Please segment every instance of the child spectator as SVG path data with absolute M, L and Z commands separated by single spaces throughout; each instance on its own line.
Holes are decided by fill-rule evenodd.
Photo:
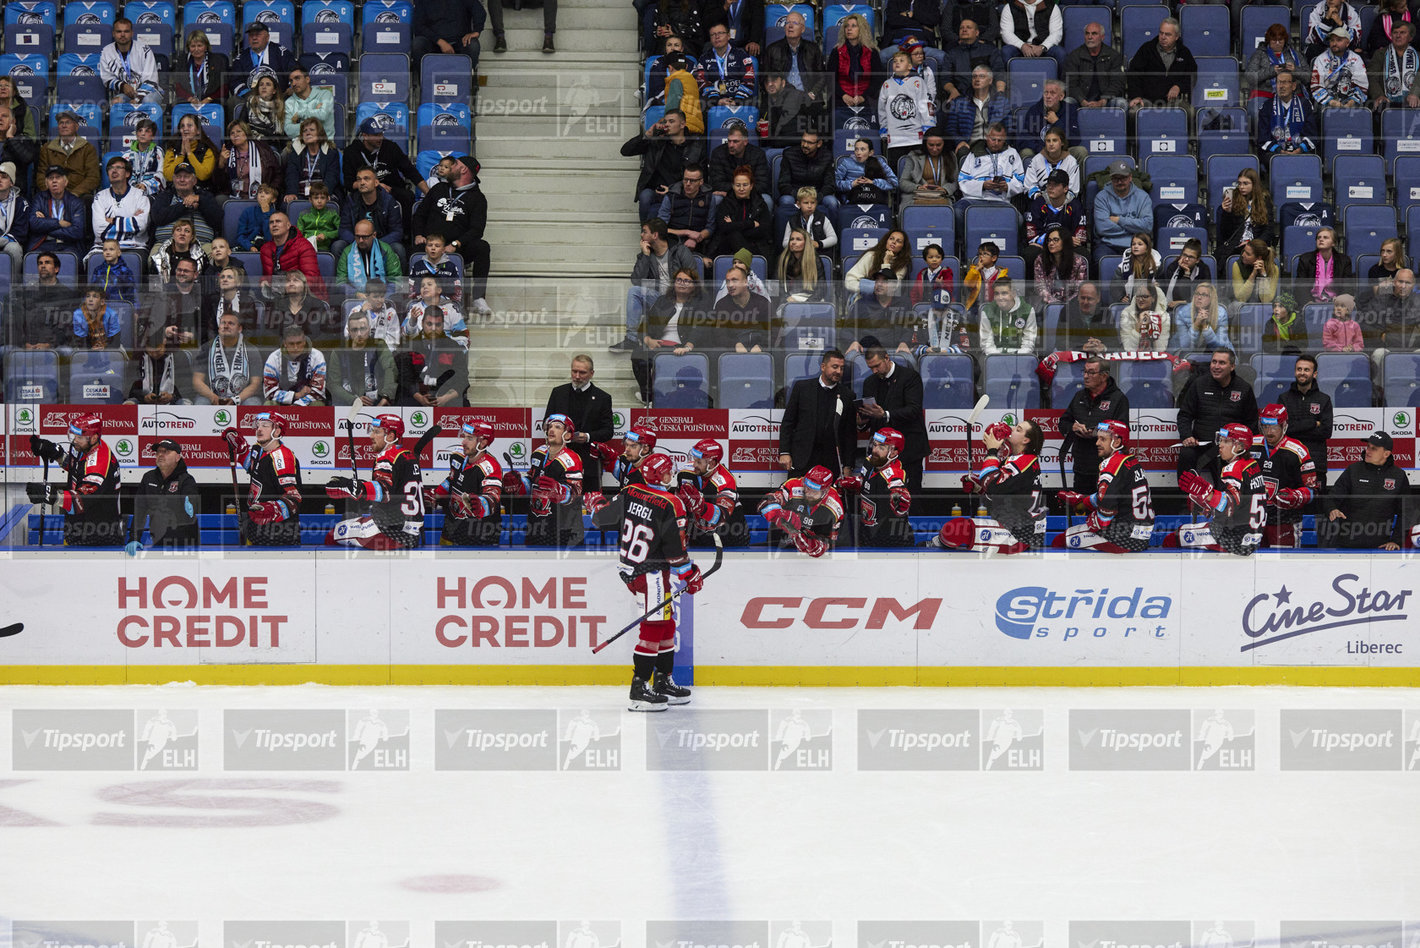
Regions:
M 979 246 L 976 262 L 968 270 L 964 278 L 965 305 L 969 311 L 979 303 L 993 299 L 993 291 L 996 280 L 1003 276 L 1010 277 L 1007 269 L 996 266 L 1000 255 L 1000 247 L 994 241 L 983 241 Z
M 132 271 L 123 261 L 121 255 L 121 247 L 118 241 L 113 239 L 105 239 L 102 244 L 101 256 L 90 273 L 89 283 L 99 287 L 103 290 L 107 299 L 125 303 L 136 306 L 136 278 Z
M 107 303 L 107 296 L 103 289 L 92 285 L 85 291 L 81 307 L 73 312 L 72 330 L 76 348 L 98 350 L 118 347 L 121 330 L 121 317 L 119 311 Z
M 276 187 L 264 183 L 257 191 L 258 206 L 244 211 L 238 220 L 238 229 L 235 248 L 242 251 L 254 251 L 259 249 L 263 243 L 271 239 L 269 221 L 280 197 L 280 193 Z
M 317 251 L 328 251 L 338 233 L 340 224 L 339 212 L 329 207 L 330 191 L 324 182 L 317 181 L 311 184 L 309 196 L 311 207 L 302 213 L 297 222 L 297 228 L 313 245 Z
M 468 328 L 458 308 L 450 301 L 441 296 L 438 277 L 426 274 L 419 279 L 419 297 L 409 305 L 405 321 L 401 329 L 406 338 L 418 337 L 423 330 L 423 321 L 426 311 L 440 314 L 443 333 L 466 349 L 468 345 Z
M 838 236 L 832 222 L 824 212 L 818 210 L 818 194 L 816 189 L 810 186 L 803 186 L 796 193 L 796 206 L 799 214 L 787 221 L 780 246 L 787 247 L 791 232 L 795 229 L 800 229 L 809 235 L 816 253 L 821 254 L 837 246 Z
M 1355 306 L 1354 296 L 1348 294 L 1339 294 L 1334 299 L 1333 317 L 1327 320 L 1323 328 L 1323 347 L 1324 351 L 1343 352 L 1362 352 L 1365 348 L 1362 330 L 1353 317 Z
M 457 305 L 462 302 L 462 287 L 459 269 L 447 253 L 447 241 L 444 235 L 439 233 L 426 234 L 422 260 L 411 264 L 409 295 L 411 299 L 418 297 L 420 276 L 433 275 L 438 279 L 441 294 Z
M 135 139 L 123 153 L 133 169 L 130 184 L 151 198 L 166 186 L 163 151 L 155 142 L 158 131 L 156 123 L 148 118 L 142 118 L 135 127 Z
M 366 282 L 364 290 L 360 295 L 360 301 L 347 317 L 347 327 L 350 318 L 358 313 L 366 316 L 369 320 L 369 330 L 372 338 L 383 341 L 392 352 L 398 349 L 401 337 L 399 312 L 387 298 L 389 286 L 383 281 L 372 278 Z
M 924 302 L 931 304 L 934 309 L 944 307 L 952 302 L 954 286 L 954 272 L 944 264 L 945 256 L 943 248 L 940 244 L 932 243 L 925 248 L 922 255 L 926 267 L 919 272 L 910 291 L 910 301 L 914 306 Z

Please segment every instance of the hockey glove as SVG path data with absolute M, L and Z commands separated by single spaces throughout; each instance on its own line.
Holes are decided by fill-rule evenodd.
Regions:
M 1059 490 L 1056 495 L 1058 500 L 1064 508 L 1068 510 L 1080 507 L 1089 507 L 1088 496 L 1074 491 L 1066 490 Z
M 618 454 L 609 442 L 595 442 L 590 445 L 592 450 L 600 460 L 603 469 L 610 470 L 615 464 L 619 456 Z
M 53 442 L 31 435 L 29 441 L 31 451 L 34 455 L 42 460 L 54 463 L 60 463 L 64 452 Z
M 1089 514 L 1086 521 L 1086 526 L 1092 531 L 1097 533 L 1101 531 L 1108 525 L 1108 521 L 1103 518 L 1098 510 L 1092 510 Z
M 968 474 L 961 478 L 962 489 L 969 495 L 980 493 L 984 493 L 985 488 L 981 481 L 976 476 Z
M 1306 489 L 1281 488 L 1276 491 L 1275 502 L 1280 509 L 1296 509 L 1306 505 L 1311 500 L 1311 492 Z
M 905 515 L 909 512 L 911 504 L 911 494 L 907 489 L 899 487 L 890 489 L 889 502 L 894 514 L 901 516 Z
M 583 501 L 583 507 L 586 514 L 591 515 L 609 504 L 608 498 L 600 491 L 595 491 L 584 494 Z
M 694 595 L 702 589 L 704 578 L 699 568 L 693 561 L 682 566 L 676 567 L 672 570 L 677 578 L 685 584 L 684 592 L 690 595 Z
M 822 538 L 810 533 L 799 532 L 795 535 L 794 542 L 799 551 L 813 558 L 818 558 L 828 551 L 829 546 L 827 541 Z
M 469 495 L 461 492 L 450 493 L 449 513 L 456 519 L 466 519 L 474 515 L 474 509 Z
M 533 495 L 547 498 L 550 502 L 567 503 L 572 498 L 572 491 L 569 486 L 545 474 L 539 476 L 532 490 Z
M 33 482 L 26 485 L 26 491 L 28 498 L 32 504 L 40 504 L 51 505 L 55 503 L 60 496 L 61 490 L 58 485 L 45 483 Z
M 787 510 L 781 507 L 774 507 L 764 512 L 765 519 L 771 524 L 787 532 L 797 532 L 803 528 L 802 517 L 799 513 Z
M 632 576 L 622 573 L 620 576 L 630 592 L 637 595 L 643 595 L 647 594 L 648 590 L 646 574 L 639 574 Z
M 346 497 L 352 499 L 364 499 L 366 495 L 363 483 L 353 478 L 338 476 L 330 479 L 325 488 L 326 493 L 329 497 L 336 498 Z
M 258 502 L 252 504 L 249 509 L 249 517 L 251 522 L 256 525 L 267 525 L 278 522 L 284 519 L 284 510 L 280 503 L 272 502 Z
M 511 470 L 502 474 L 502 493 L 512 496 L 521 496 L 528 492 L 527 482 L 520 473 Z
M 438 488 L 425 486 L 422 489 L 423 502 L 426 510 L 431 511 L 436 510 L 440 501 L 440 496 L 438 493 Z
M 250 445 L 235 428 L 228 427 L 223 430 L 222 435 L 228 446 L 229 457 L 245 465 L 250 451 Z
M 855 474 L 853 475 L 845 475 L 839 481 L 838 485 L 840 493 L 853 492 L 861 492 L 863 487 L 863 478 Z
M 1012 430 L 1011 426 L 1003 422 L 997 422 L 988 426 L 986 430 L 991 436 L 1002 443 L 1006 442 Z
M 692 517 L 697 517 L 704 506 L 704 498 L 700 491 L 692 484 L 687 482 L 680 485 L 677 491 L 677 495 L 681 500 L 688 514 Z
M 138 541 L 134 540 L 125 544 L 125 552 L 130 557 L 136 557 L 138 553 L 142 548 L 142 544 Z
M 1201 507 L 1209 510 L 1213 509 L 1218 499 L 1216 489 L 1203 477 L 1194 471 L 1185 470 L 1178 475 L 1178 485 L 1181 490 L 1188 495 L 1191 501 Z

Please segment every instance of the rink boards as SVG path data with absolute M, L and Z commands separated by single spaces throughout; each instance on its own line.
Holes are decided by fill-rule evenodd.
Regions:
M 1262 554 L 1246 559 L 1216 555 L 1143 554 L 1117 557 L 1065 552 L 991 558 L 935 553 L 833 554 L 822 558 L 727 552 L 722 568 L 682 613 L 679 664 L 700 685 L 1016 685 L 1225 684 L 1416 685 L 1420 570 L 1410 555 Z M 68 684 L 194 682 L 208 684 L 624 684 L 635 632 L 594 656 L 590 649 L 638 615 L 608 553 L 516 557 L 500 553 L 343 554 L 332 552 L 207 552 L 190 557 L 68 552 L 10 554 L 0 570 L 0 627 L 23 621 L 24 632 L 0 641 L 0 683 Z

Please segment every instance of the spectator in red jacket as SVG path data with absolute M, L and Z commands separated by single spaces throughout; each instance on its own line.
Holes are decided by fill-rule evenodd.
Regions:
M 292 227 L 289 214 L 278 208 L 270 216 L 269 223 L 272 239 L 262 244 L 260 249 L 262 264 L 261 292 L 269 300 L 273 293 L 277 296 L 284 295 L 284 284 L 280 289 L 273 291 L 271 278 L 276 273 L 297 270 L 304 274 L 311 292 L 323 299 L 328 299 L 327 289 L 320 273 L 315 249 L 298 230 Z

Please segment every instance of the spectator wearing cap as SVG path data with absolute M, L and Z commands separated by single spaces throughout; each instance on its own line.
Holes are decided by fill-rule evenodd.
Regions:
M 188 114 L 181 117 L 177 123 L 176 134 L 166 147 L 164 159 L 164 173 L 169 180 L 173 179 L 176 167 L 185 163 L 192 167 L 199 187 L 207 187 L 212 180 L 219 156 L 219 149 L 208 137 L 200 119 L 194 114 Z
M 1338 27 L 1328 34 L 1328 48 L 1315 57 L 1312 64 L 1311 85 L 1312 98 L 1318 109 L 1359 107 L 1365 104 L 1369 87 L 1369 79 L 1364 63 L 1359 55 L 1350 49 L 1350 36 L 1346 29 Z
M 246 27 L 247 44 L 233 60 L 227 82 L 227 90 L 230 97 L 228 112 L 234 114 L 237 103 L 252 92 L 260 75 L 269 74 L 276 78 L 279 87 L 284 94 L 291 70 L 296 66 L 296 59 L 288 50 L 271 41 L 269 29 L 262 21 L 254 21 Z
M 427 193 L 414 216 L 415 247 L 422 245 L 426 235 L 439 232 L 446 238 L 448 250 L 461 256 L 465 264 L 465 272 L 471 279 L 469 310 L 486 316 L 492 312 L 485 298 L 490 264 L 491 249 L 484 237 L 488 215 L 487 199 L 479 186 L 477 175 L 479 164 L 472 156 L 463 155 L 455 158 L 446 177 Z
M 413 41 L 412 45 L 413 69 L 417 75 L 423 57 L 431 53 L 462 54 L 469 57 L 473 66 L 477 65 L 481 50 L 479 37 L 486 24 L 487 15 L 480 0 L 442 0 L 436 3 L 415 3 L 412 27 Z
M 193 401 L 183 393 L 182 386 L 188 379 L 179 378 L 178 360 L 174 352 L 169 349 L 163 326 L 155 326 L 146 335 L 143 352 L 136 353 L 130 364 L 130 383 L 125 404 L 157 405 L 190 405 Z
M 1181 40 L 1181 28 L 1178 20 L 1167 16 L 1161 23 L 1156 36 L 1141 45 L 1130 62 L 1128 73 L 1128 85 L 1131 108 L 1177 106 L 1187 107 L 1197 72 L 1197 64 L 1193 55 Z
M 210 41 L 204 30 L 195 28 L 187 32 L 186 45 L 187 55 L 172 77 L 175 103 L 188 104 L 198 108 L 211 103 L 223 103 L 226 83 L 230 65 L 227 56 L 212 51 Z
M 1100 189 L 1095 199 L 1093 221 L 1095 240 L 1093 253 L 1096 264 L 1103 256 L 1128 254 L 1133 234 L 1153 234 L 1152 204 L 1148 195 L 1134 183 L 1132 166 L 1122 158 L 1109 164 L 1110 187 Z
M 197 243 L 208 245 L 220 231 L 222 211 L 213 194 L 197 189 L 198 178 L 195 170 L 189 163 L 183 162 L 174 167 L 171 186 L 150 195 L 152 228 L 155 242 L 161 242 L 170 238 L 174 223 L 181 219 L 190 219 L 195 229 Z
M 374 236 L 393 250 L 403 265 L 407 257 L 404 245 L 403 213 L 400 205 L 389 193 L 380 187 L 374 169 L 365 166 L 354 175 L 353 192 L 340 207 L 340 230 L 337 239 L 332 246 L 332 252 L 338 259 L 344 249 L 355 243 L 355 225 L 361 221 L 369 222 L 373 227 Z
M 46 185 L 29 206 L 29 247 L 31 251 L 39 250 L 81 252 L 87 233 L 85 202 L 67 189 L 68 173 L 64 166 L 55 165 L 49 167 L 42 179 Z
M 26 242 L 29 231 L 29 204 L 15 185 L 17 171 L 12 161 L 0 162 L 0 248 L 10 259 L 10 272 L 13 278 L 21 274 Z
M 1052 227 L 1060 227 L 1072 253 L 1081 251 L 1088 240 L 1088 223 L 1082 199 L 1070 191 L 1068 172 L 1058 169 L 1049 173 L 1044 186 L 1028 203 L 1026 217 L 1027 256 L 1033 265 L 1035 254 L 1052 249 L 1047 245 L 1046 236 Z M 1053 248 L 1055 254 L 1063 253 L 1065 247 Z
M 156 61 L 152 53 L 143 42 L 135 42 L 133 22 L 124 16 L 113 20 L 111 31 L 112 41 L 102 49 L 99 60 L 99 76 L 109 94 L 111 104 L 165 104 L 165 94 L 160 85 Z
M 1319 0 L 1308 12 L 1305 35 L 1306 55 L 1315 58 L 1326 49 L 1330 37 L 1339 30 L 1345 34 L 1351 46 L 1360 51 L 1362 39 L 1362 23 L 1358 10 L 1345 0 Z
M 1363 458 L 1347 467 L 1321 500 L 1327 516 L 1318 523 L 1320 545 L 1352 549 L 1378 549 L 1392 551 L 1401 549 L 1415 519 L 1407 473 L 1393 461 L 1393 439 L 1385 431 L 1377 430 L 1370 435 L 1365 444 Z
M 310 185 L 317 180 L 323 182 L 329 190 L 332 198 L 339 203 L 344 200 L 344 191 L 340 171 L 340 158 L 338 150 L 328 141 L 325 128 L 318 118 L 307 118 L 302 122 L 300 131 L 302 148 L 287 159 L 286 165 L 284 202 L 288 204 L 299 198 L 308 198 Z
M 123 250 L 145 251 L 148 245 L 151 208 L 149 197 L 130 185 L 131 169 L 126 159 L 121 156 L 114 156 L 107 162 L 105 170 L 109 181 L 109 187 L 95 194 L 91 209 L 92 231 L 96 242 L 90 254 L 99 253 L 104 239 L 117 239 Z
M 183 458 L 181 444 L 173 439 L 163 439 L 154 443 L 150 449 L 156 462 L 154 468 L 144 473 L 134 492 L 134 514 L 129 527 L 125 549 L 130 556 L 135 556 L 142 547 L 141 539 L 145 529 L 149 532 L 153 549 L 189 549 L 197 547 L 200 541 L 197 516 L 200 509 L 200 491 Z
M 60 112 L 55 120 L 58 135 L 40 146 L 37 162 L 47 175 L 49 169 L 57 166 L 63 170 L 67 179 L 67 189 L 80 198 L 90 198 L 99 187 L 100 181 L 98 152 L 92 144 L 78 134 L 80 119 L 76 113 L 66 110 Z M 44 177 L 39 177 L 36 183 L 40 189 L 45 185 Z
M 26 133 L 16 122 L 13 110 L 8 105 L 0 105 L 0 162 L 12 162 L 20 174 L 24 175 L 35 161 L 38 155 L 38 144 L 32 135 Z M 16 184 L 23 185 L 30 179 L 26 176 L 14 178 Z
M 292 153 L 300 151 L 302 146 L 300 138 L 301 125 L 308 118 L 317 118 L 324 129 L 332 131 L 336 130 L 333 86 L 312 86 L 309 73 L 304 66 L 297 64 L 288 73 L 288 90 L 284 103 L 283 130 L 290 140 L 289 149 Z
M 342 160 L 345 190 L 353 192 L 356 176 L 361 169 L 370 168 L 374 173 L 381 191 L 390 195 L 404 208 L 406 225 L 415 200 L 415 189 L 422 194 L 430 189 L 403 149 L 385 136 L 373 118 L 368 118 L 359 126 L 357 139 L 344 150 Z

